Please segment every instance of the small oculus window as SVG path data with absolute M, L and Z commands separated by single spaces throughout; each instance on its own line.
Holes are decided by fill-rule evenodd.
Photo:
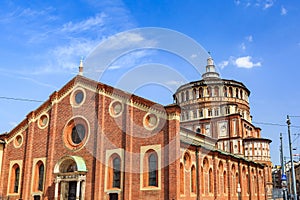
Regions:
M 147 129 L 151 130 L 157 127 L 159 119 L 158 118 L 155 114 L 148 113 L 150 114 L 145 115 L 144 120 L 144 127 Z
M 48 125 L 49 118 L 48 115 L 44 114 L 39 118 L 38 123 L 39 128 L 43 129 L 44 128 Z
M 116 117 L 120 116 L 123 110 L 123 104 L 119 101 L 115 101 L 111 102 L 111 103 L 109 107 L 109 112 L 112 117 Z
M 14 140 L 14 146 L 17 148 L 21 147 L 23 141 L 23 137 L 21 135 L 17 135 Z
M 74 107 L 78 107 L 83 104 L 83 103 L 85 99 L 85 91 L 83 89 L 79 88 L 77 89 L 76 89 L 72 92 L 70 100 L 71 105 Z

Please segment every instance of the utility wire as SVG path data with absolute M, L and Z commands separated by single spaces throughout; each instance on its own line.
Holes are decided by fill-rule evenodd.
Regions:
M 44 101 L 31 99 L 21 98 L 16 98 L 10 97 L 0 96 L 0 99 L 10 100 L 19 101 L 32 102 L 36 102 L 40 103 Z

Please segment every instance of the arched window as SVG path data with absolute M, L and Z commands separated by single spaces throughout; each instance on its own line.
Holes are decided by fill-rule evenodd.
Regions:
M 184 168 L 182 163 L 180 163 L 180 194 L 184 194 Z
M 220 87 L 216 86 L 214 88 L 214 96 L 217 96 L 215 97 L 219 96 L 219 88 Z
M 209 193 L 213 193 L 213 187 L 214 183 L 213 182 L 213 177 L 212 170 L 210 167 L 209 172 Z
M 196 193 L 196 170 L 194 164 L 191 168 L 191 191 L 192 193 Z
M 210 98 L 212 95 L 212 90 L 210 86 L 207 88 L 207 94 Z
M 190 100 L 189 99 L 189 91 L 186 91 L 186 101 Z
M 203 88 L 201 86 L 199 89 L 199 98 L 202 98 L 203 96 Z
M 224 192 L 226 195 L 227 191 L 227 186 L 228 188 L 227 184 L 227 180 L 226 171 L 224 171 L 223 176 L 224 185 L 223 183 L 224 187 L 223 190 L 224 188 Z
M 221 188 L 226 186 L 222 185 L 223 181 L 223 164 L 221 160 L 219 163 L 219 164 L 217 172 L 217 184 L 215 185 L 219 186 L 218 191 L 218 193 L 221 193 L 223 190 L 223 188 Z
M 228 96 L 227 91 L 227 87 L 224 87 L 223 90 L 223 96 L 226 97 Z
M 237 195 L 237 189 L 239 182 L 239 174 L 237 172 L 235 176 L 236 178 L 235 182 L 236 180 L 236 185 L 235 183 L 236 187 L 235 192 Z
M 10 187 L 11 185 L 10 189 L 11 193 L 17 193 L 19 192 L 19 188 L 20 172 L 20 168 L 18 164 L 14 164 L 16 165 L 13 165 L 11 173 L 11 182 Z
M 233 97 L 233 92 L 232 87 L 229 87 L 229 97 Z
M 236 98 L 239 98 L 239 91 L 237 87 L 236 90 Z
M 203 116 L 203 110 L 201 108 L 199 111 L 199 117 L 202 118 Z
M 247 194 L 251 193 L 250 192 L 249 178 L 248 173 L 246 176 L 246 182 L 247 190 Z
M 148 157 L 148 186 L 158 186 L 158 176 L 157 178 L 158 163 L 157 156 L 155 152 L 152 152 Z
M 119 157 L 115 157 L 113 160 L 113 177 L 112 184 L 113 188 L 120 188 L 121 174 L 120 172 L 121 168 L 121 161 Z
M 116 152 L 109 157 L 108 166 L 108 172 L 107 177 L 108 175 L 107 182 L 107 189 L 118 188 L 122 187 L 121 186 L 121 159 L 120 157 Z
M 43 191 L 44 177 L 44 165 L 42 161 L 40 161 L 36 164 L 36 168 L 35 169 L 36 171 L 35 176 L 36 174 L 35 182 L 36 180 L 35 190 L 39 191 Z
M 193 92 L 193 98 L 195 101 L 196 97 L 196 89 L 194 87 Z
M 206 193 L 205 192 L 204 188 L 205 189 L 204 175 L 204 171 L 202 166 L 201 168 L 201 183 L 199 184 L 202 184 L 201 191 L 202 194 Z
M 181 102 L 182 102 L 186 101 L 184 99 L 184 92 L 182 92 L 181 95 Z

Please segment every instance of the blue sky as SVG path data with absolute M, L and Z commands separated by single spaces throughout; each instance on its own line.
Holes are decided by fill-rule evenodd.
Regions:
M 271 152 L 272 159 L 275 164 L 279 164 L 279 132 L 284 134 L 284 149 L 287 156 L 287 128 L 279 125 L 285 125 L 287 114 L 294 116 L 300 115 L 300 109 L 299 105 L 300 95 L 299 87 L 300 61 L 300 2 L 296 0 L 285 1 L 273 0 L 229 0 L 225 1 L 215 0 L 206 1 L 190 0 L 178 1 L 156 0 L 87 0 L 77 1 L 73 0 L 59 1 L 14 1 L 2 0 L 0 4 L 1 9 L 0 18 L 0 53 L 1 57 L 0 68 L 0 97 L 20 98 L 44 101 L 53 91 L 58 89 L 77 74 L 79 59 L 88 57 L 98 44 L 115 34 L 135 28 L 152 27 L 159 27 L 177 31 L 195 40 L 205 49 L 211 52 L 222 78 L 238 80 L 244 83 L 251 92 L 250 101 L 254 124 L 262 128 L 262 136 L 272 139 Z M 186 70 L 187 63 L 181 59 L 166 52 L 154 50 L 132 52 L 120 58 L 112 64 L 111 69 L 118 69 L 113 78 L 102 79 L 103 83 L 113 84 L 110 80 L 115 80 L 131 66 L 155 62 L 174 67 L 179 73 L 183 73 L 186 81 L 193 81 L 199 79 L 200 75 L 191 70 Z M 41 102 L 33 102 L 9 100 L 0 98 L 0 133 L 9 131 L 31 111 L 39 106 Z M 163 104 L 172 103 L 171 95 L 173 90 L 149 85 L 134 91 L 138 94 Z M 300 118 L 291 117 L 294 145 L 299 147 L 294 153 L 300 153 Z M 160 96 L 153 93 L 145 94 L 146 90 L 160 91 Z M 275 125 L 264 125 L 269 122 Z

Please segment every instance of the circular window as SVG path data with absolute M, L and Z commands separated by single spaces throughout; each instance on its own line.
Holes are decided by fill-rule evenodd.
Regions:
M 157 128 L 158 123 L 158 119 L 156 115 L 154 114 L 150 114 L 152 113 L 145 115 L 144 120 L 144 127 L 151 130 L 155 128 L 156 126 Z
M 85 99 L 85 93 L 83 89 L 79 88 L 77 89 L 75 89 L 71 95 L 71 97 L 70 102 L 73 107 L 77 107 L 83 104 L 83 103 Z
M 49 119 L 48 115 L 45 114 L 41 116 L 38 121 L 38 126 L 41 128 L 45 128 L 48 124 Z
M 75 102 L 78 104 L 82 103 L 84 96 L 83 92 L 81 91 L 77 91 L 79 92 L 75 93 Z
M 14 146 L 17 147 L 17 148 L 21 146 L 23 141 L 23 137 L 21 135 L 17 135 L 14 140 Z
M 83 140 L 85 137 L 85 127 L 83 125 L 79 124 L 72 128 L 71 138 L 73 143 L 76 144 L 80 144 Z
M 113 101 L 110 105 L 109 107 L 109 111 L 110 115 L 114 117 L 118 117 L 120 114 L 121 116 L 121 114 L 123 110 L 123 104 L 119 101 Z
M 67 124 L 64 129 L 63 138 L 64 143 L 67 148 L 71 150 L 78 150 L 80 149 L 86 144 L 88 136 L 89 129 L 87 128 L 89 127 L 87 121 L 84 119 L 80 117 L 76 117 L 76 118 L 71 119 Z

